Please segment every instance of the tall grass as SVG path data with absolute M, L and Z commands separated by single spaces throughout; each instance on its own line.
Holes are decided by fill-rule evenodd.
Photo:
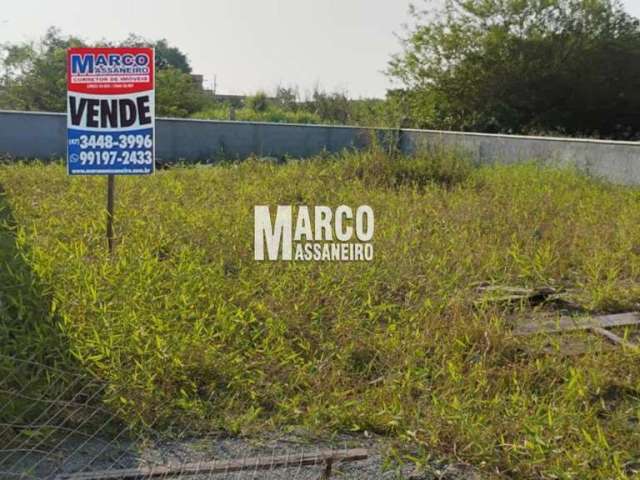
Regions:
M 105 401 L 132 422 L 157 417 L 198 419 L 203 428 L 246 433 L 299 426 L 321 433 L 373 430 L 395 441 L 401 451 L 424 463 L 432 457 L 460 459 L 480 467 L 486 474 L 513 478 L 630 478 L 640 459 L 640 365 L 637 352 L 623 350 L 571 357 L 542 353 L 543 338 L 516 338 L 509 331 L 514 318 L 535 314 L 533 307 L 521 305 L 515 311 L 485 302 L 474 287 L 479 281 L 514 286 L 551 286 L 567 290 L 587 312 L 635 310 L 640 296 L 640 192 L 596 182 L 571 171 L 544 169 L 534 165 L 473 168 L 462 159 L 443 153 L 426 154 L 416 160 L 389 157 L 377 151 L 279 165 L 254 160 L 210 168 L 178 168 L 159 172 L 150 178 L 117 178 L 117 255 L 111 260 L 104 239 L 105 178 L 68 178 L 60 165 L 0 165 L 1 201 L 14 220 L 4 231 L 11 234 L 13 254 L 1 258 L 0 271 L 5 285 L 24 283 L 17 265 L 28 269 L 48 294 L 36 289 L 0 290 L 1 305 L 24 305 L 25 315 L 38 316 L 55 328 L 65 340 L 54 345 L 43 342 L 37 328 L 23 329 L 10 309 L 0 316 L 0 349 L 58 349 L 111 386 Z M 372 205 L 376 215 L 374 262 L 328 263 L 327 262 L 255 262 L 253 259 L 253 206 L 259 204 Z M 46 299 L 46 312 L 26 312 Z

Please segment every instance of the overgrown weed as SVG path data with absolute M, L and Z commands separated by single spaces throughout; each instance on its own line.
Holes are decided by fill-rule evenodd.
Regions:
M 281 165 L 256 160 L 201 169 L 174 168 L 147 178 L 117 178 L 117 256 L 109 260 L 104 237 L 104 178 L 69 178 L 61 165 L 0 165 L 0 182 L 20 233 L 16 253 L 50 293 L 50 311 L 75 360 L 110 385 L 105 401 L 131 422 L 165 418 L 196 420 L 202 428 L 247 433 L 298 425 L 319 432 L 368 430 L 390 436 L 407 453 L 425 461 L 432 456 L 471 462 L 487 474 L 516 478 L 632 478 L 640 450 L 640 365 L 637 352 L 619 350 L 568 357 L 543 353 L 544 338 L 516 338 L 509 332 L 514 315 L 529 315 L 526 305 L 515 311 L 475 303 L 477 282 L 526 287 L 555 286 L 571 292 L 572 300 L 592 312 L 637 309 L 640 296 L 640 193 L 635 189 L 606 185 L 568 170 L 545 169 L 537 165 L 472 167 L 467 160 L 441 152 L 423 153 L 416 159 L 393 157 L 376 150 L 317 161 L 294 161 Z M 375 258 L 371 263 L 254 262 L 253 257 L 253 205 L 371 205 L 376 213 Z M 18 336 L 24 350 L 45 348 L 35 334 Z M 3 335 L 12 337 L 20 325 L 4 314 L 0 319 Z M 41 291 L 25 290 L 25 306 L 41 304 Z M 4 263 L 3 282 L 18 282 L 21 277 Z M 10 289 L 0 291 L 3 304 L 16 301 Z

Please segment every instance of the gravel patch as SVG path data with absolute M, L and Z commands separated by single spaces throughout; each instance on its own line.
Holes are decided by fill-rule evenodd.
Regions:
M 170 466 L 179 469 L 181 465 L 224 460 L 234 460 L 245 461 L 247 465 L 253 465 L 250 459 L 257 457 L 274 457 L 287 456 L 292 467 L 269 470 L 258 470 L 254 468 L 244 472 L 188 475 L 164 475 L 158 478 L 200 480 L 205 478 L 214 480 L 229 479 L 268 479 L 315 480 L 323 477 L 326 465 L 301 466 L 298 462 L 301 454 L 313 454 L 326 449 L 337 451 L 356 448 L 366 448 L 370 456 L 364 460 L 332 464 L 330 479 L 388 480 L 412 478 L 416 480 L 440 477 L 410 475 L 414 468 L 410 465 L 390 467 L 385 460 L 385 443 L 383 439 L 361 436 L 338 436 L 328 441 L 307 439 L 293 435 L 283 435 L 263 438 L 215 437 L 195 438 L 142 444 L 130 441 L 116 442 L 107 438 L 66 438 L 64 443 L 51 450 L 15 452 L 3 452 L 0 446 L 0 478 L 46 479 L 52 480 L 61 475 L 83 472 L 114 471 L 121 469 L 161 466 Z

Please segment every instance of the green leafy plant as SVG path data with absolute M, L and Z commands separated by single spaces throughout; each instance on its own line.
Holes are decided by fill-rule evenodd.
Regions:
M 50 362 L 74 365 L 109 384 L 103 401 L 127 422 L 188 421 L 205 430 L 252 433 L 297 426 L 321 433 L 367 430 L 387 436 L 402 453 L 427 464 L 431 458 L 471 462 L 488 477 L 529 478 L 633 478 L 640 449 L 640 364 L 637 351 L 621 349 L 571 356 L 544 354 L 548 339 L 513 337 L 511 330 L 513 319 L 541 313 L 558 315 L 551 307 L 522 305 L 506 308 L 479 301 L 478 282 L 527 287 L 544 285 L 567 289 L 587 313 L 638 309 L 640 271 L 640 195 L 636 189 L 612 186 L 569 171 L 533 165 L 475 167 L 451 152 L 423 152 L 414 160 L 372 151 L 276 164 L 257 159 L 205 168 L 176 167 L 145 178 L 117 178 L 117 255 L 108 257 L 104 235 L 104 177 L 69 178 L 61 164 L 14 163 L 0 165 L 3 216 L 0 297 L 0 351 L 29 353 Z M 376 214 L 373 262 L 254 262 L 253 257 L 253 205 L 370 205 Z

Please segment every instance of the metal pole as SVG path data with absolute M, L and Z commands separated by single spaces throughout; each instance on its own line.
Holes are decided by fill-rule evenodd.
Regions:
M 113 230 L 114 208 L 115 184 L 115 175 L 108 175 L 107 196 L 107 223 L 106 227 L 107 231 L 107 238 L 109 254 L 113 255 L 114 249 L 114 234 Z

